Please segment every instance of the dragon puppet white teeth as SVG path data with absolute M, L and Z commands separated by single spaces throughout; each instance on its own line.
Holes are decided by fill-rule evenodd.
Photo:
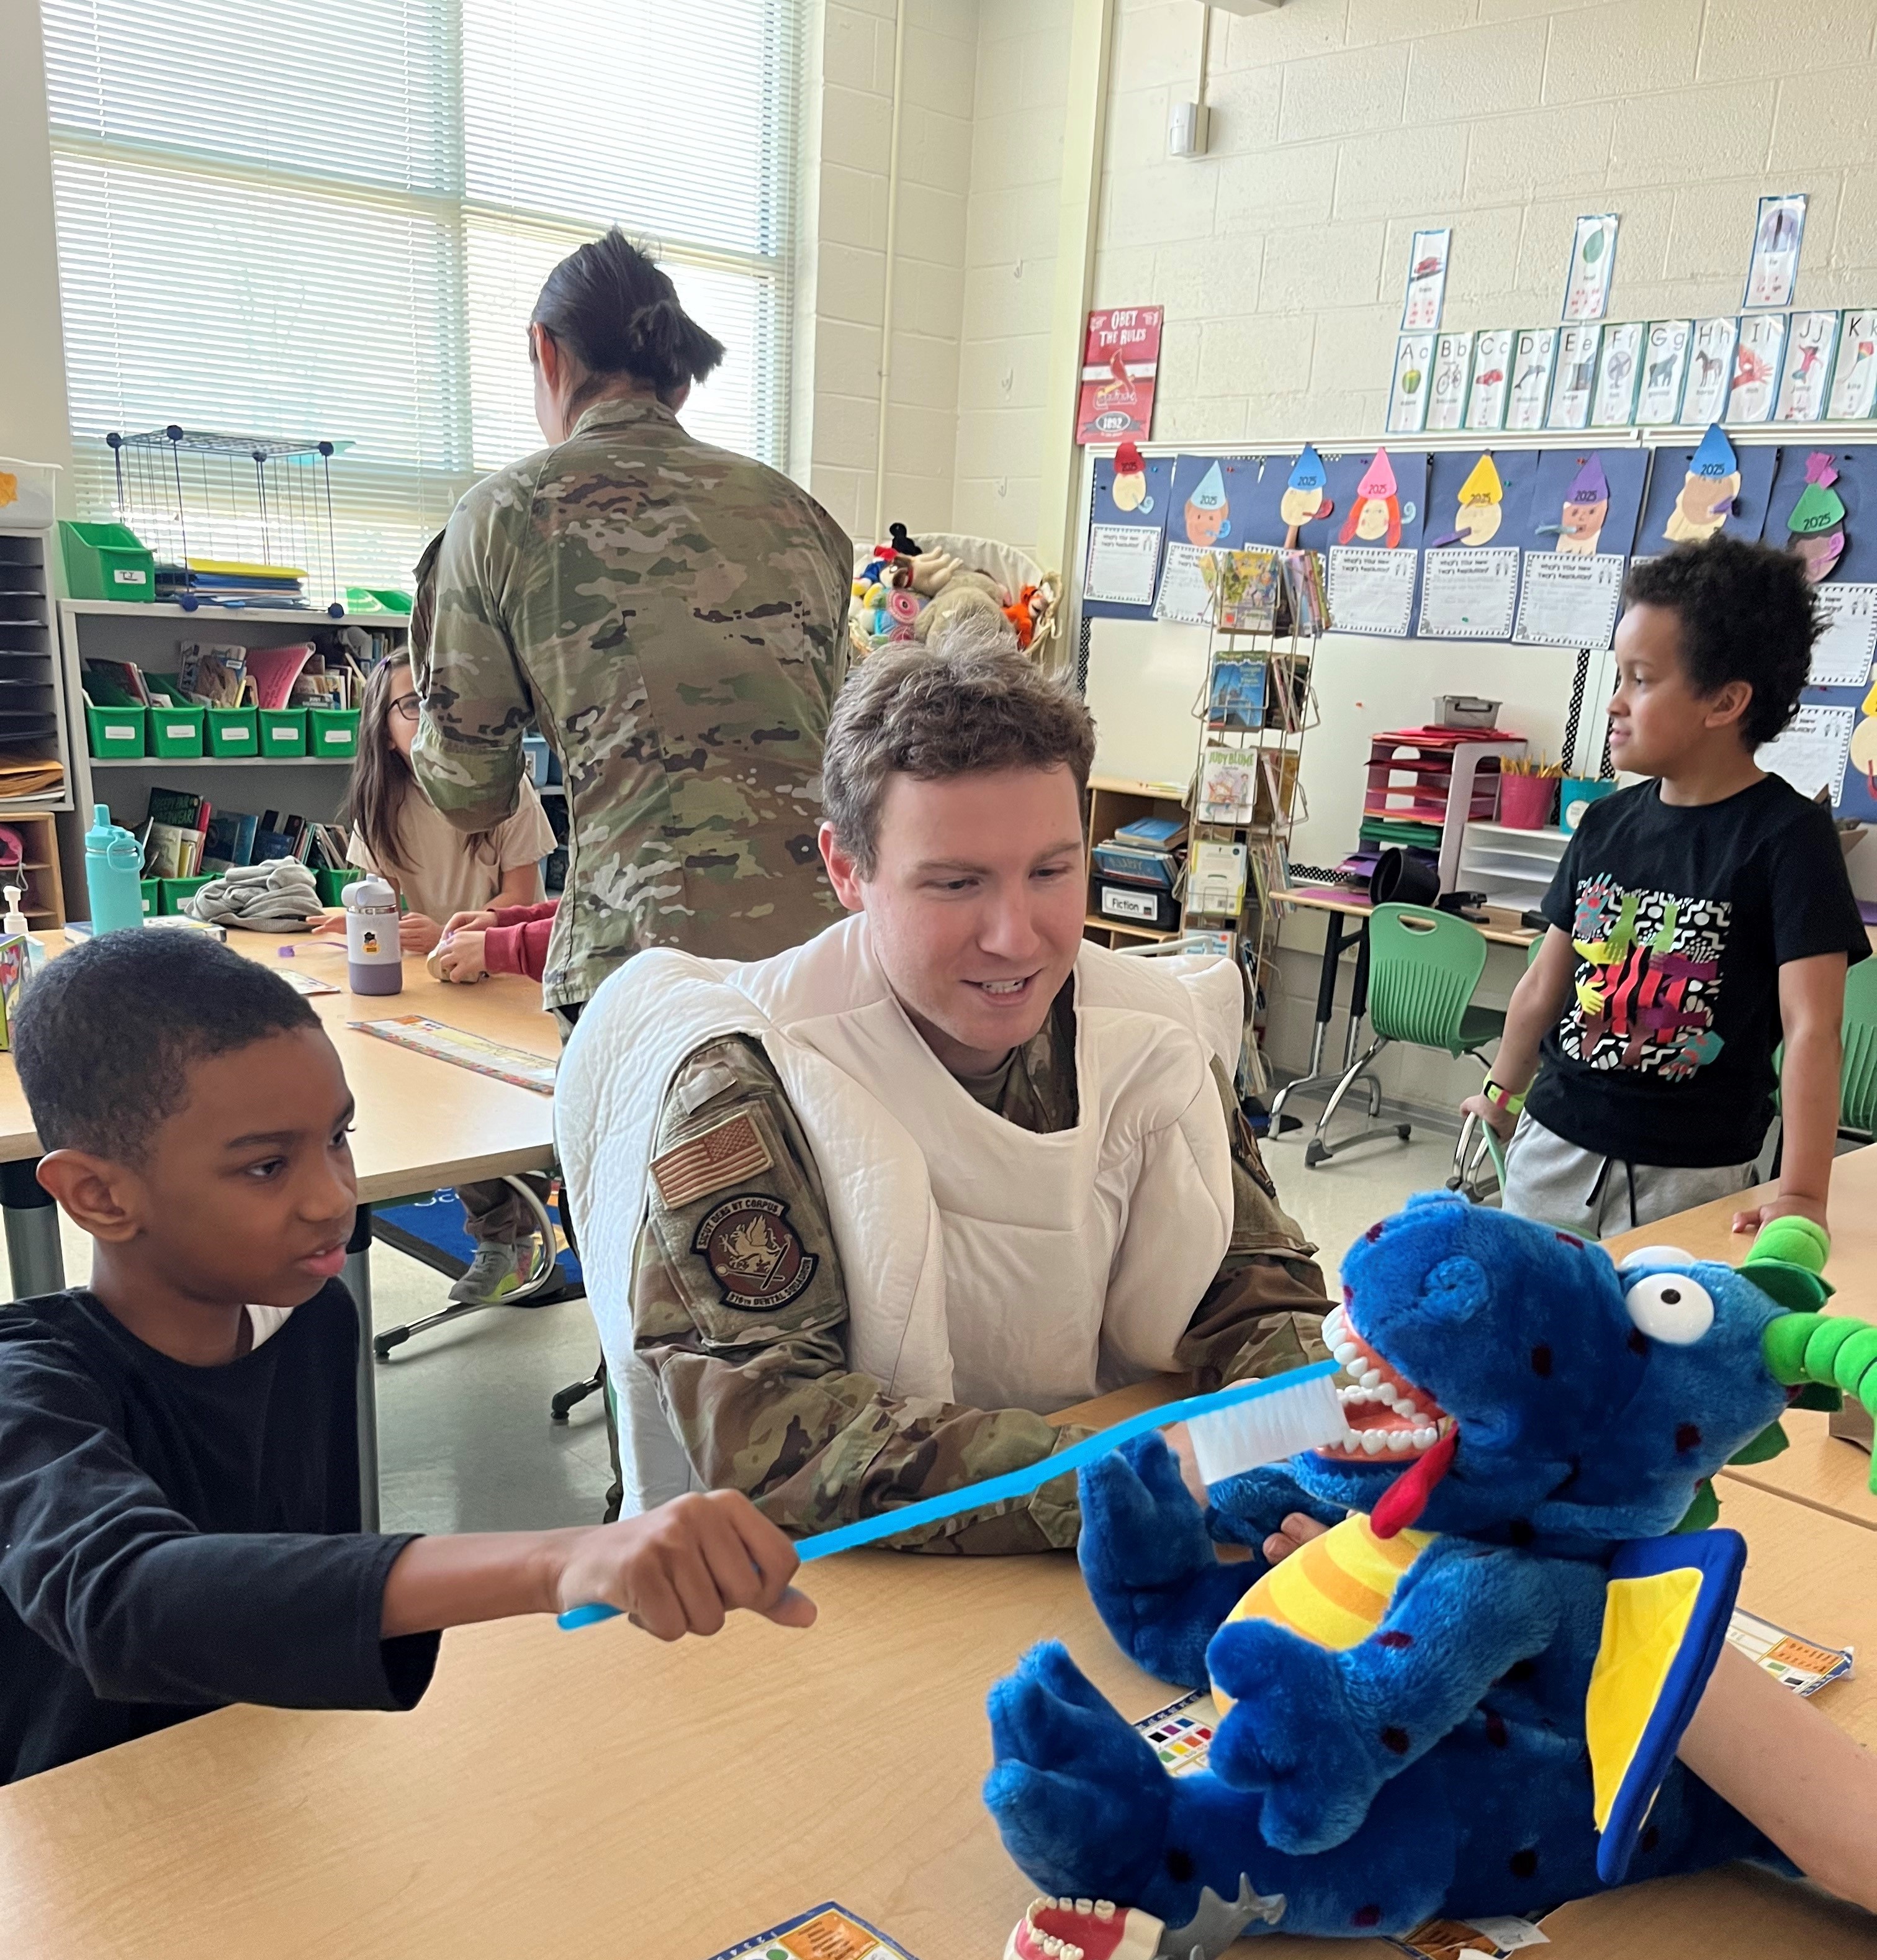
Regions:
M 1381 1456 L 1405 1459 L 1425 1453 L 1454 1426 L 1425 1390 L 1410 1382 L 1369 1345 L 1350 1320 L 1345 1305 L 1338 1305 L 1323 1318 L 1322 1336 L 1345 1377 L 1337 1389 L 1348 1426 L 1341 1441 L 1321 1449 L 1318 1453 L 1341 1460 L 1364 1460 Z

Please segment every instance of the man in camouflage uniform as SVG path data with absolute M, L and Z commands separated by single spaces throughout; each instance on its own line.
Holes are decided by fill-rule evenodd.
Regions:
M 590 1180 L 615 1242 L 640 1217 L 628 1259 L 587 1259 L 588 1288 L 606 1328 L 609 1288 L 628 1287 L 631 1348 L 656 1374 L 657 1398 L 698 1482 L 741 1488 L 792 1533 L 810 1533 L 1034 1462 L 1089 1432 L 1051 1424 L 1033 1406 L 983 1406 L 896 1395 L 851 1361 L 849 1286 L 815 1148 L 777 1066 L 760 1040 L 740 1031 L 700 1043 L 682 1056 L 666 1083 L 637 1172 L 644 1182 L 642 1213 L 616 1194 L 634 1180 L 605 1145 L 623 1132 L 615 1070 L 623 997 L 610 988 L 576 1035 L 563 1075 L 562 1153 L 576 1189 Z M 1230 1149 L 1230 1233 L 1214 1276 L 1173 1303 L 1185 1330 L 1159 1364 L 1192 1371 L 1202 1388 L 1277 1372 L 1322 1357 L 1323 1283 L 1309 1244 L 1282 1210 L 1216 1051 L 1191 1107 Z M 1039 1000 L 1024 1039 L 974 1069 L 914 1004 L 926 998 L 926 978 L 880 955 L 908 1017 L 972 1100 L 1024 1131 L 1048 1137 L 1078 1125 L 1077 978 L 1059 978 L 1070 963 L 1116 956 L 1080 945 L 1085 863 L 1074 835 L 1057 867 L 1068 881 L 1045 899 L 1063 963 L 1037 963 L 1053 994 Z M 908 1547 L 954 1552 L 1008 1552 L 1073 1545 L 1080 1526 L 1074 1484 L 1065 1476 L 1023 1501 L 908 1534 Z M 879 659 L 851 682 L 829 739 L 825 849 L 845 902 L 856 903 L 853 880 L 841 885 L 838 833 L 877 822 L 884 795 L 853 814 L 855 730 L 892 716 L 892 703 L 857 700 L 891 688 Z M 1013 712 L 1069 724 L 1061 742 L 1077 782 L 1054 821 L 1074 825 L 1093 737 L 1085 708 L 1058 693 L 1054 705 L 1020 697 Z M 972 778 L 995 831 L 1008 778 L 1051 767 L 1049 738 L 1026 759 L 1020 727 L 1016 769 Z M 962 719 L 943 702 L 923 726 L 902 732 L 898 754 L 922 753 L 927 768 L 935 733 Z M 870 928 L 880 884 L 857 887 Z M 957 677 L 965 692 L 983 676 L 967 661 Z M 657 988 L 671 1013 L 676 973 Z M 1022 1312 L 1048 1312 L 1048 1300 L 1025 1299 Z
M 565 441 L 485 479 L 464 496 L 450 519 L 441 552 L 431 654 L 418 679 L 425 705 L 411 757 L 416 777 L 434 805 L 466 832 L 490 828 L 516 807 L 525 729 L 536 724 L 562 759 L 568 801 L 568 871 L 543 979 L 545 1004 L 576 1011 L 609 972 L 645 947 L 676 946 L 717 958 L 757 959 L 800 941 L 840 915 L 816 850 L 822 733 L 844 675 L 852 546 L 834 520 L 793 482 L 765 465 L 697 441 L 653 392 L 606 395 L 579 415 Z

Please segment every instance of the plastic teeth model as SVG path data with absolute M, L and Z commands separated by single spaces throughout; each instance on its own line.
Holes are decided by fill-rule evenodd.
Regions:
M 1006 1943 L 1004 1960 L 1154 1960 L 1165 1928 L 1162 1921 L 1138 1909 L 1120 1908 L 1107 1901 L 1045 1896 L 1033 1900 Z

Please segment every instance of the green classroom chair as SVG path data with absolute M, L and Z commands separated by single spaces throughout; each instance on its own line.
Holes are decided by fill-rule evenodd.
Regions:
M 1869 1140 L 1877 1136 L 1877 957 L 1853 966 L 1847 977 L 1842 1029 L 1843 1061 L 1841 1074 L 1840 1128 Z
M 1369 920 L 1368 1014 L 1373 1038 L 1368 1049 L 1346 1071 L 1329 1096 L 1305 1154 L 1306 1166 L 1313 1168 L 1335 1154 L 1324 1138 L 1346 1094 L 1389 1042 L 1405 1042 L 1485 1061 L 1481 1048 L 1503 1034 L 1503 1010 L 1475 1007 L 1471 999 L 1486 963 L 1489 943 L 1475 926 L 1451 912 L 1390 903 L 1376 907 Z M 1412 1126 L 1405 1122 L 1393 1125 L 1395 1135 L 1406 1141 Z

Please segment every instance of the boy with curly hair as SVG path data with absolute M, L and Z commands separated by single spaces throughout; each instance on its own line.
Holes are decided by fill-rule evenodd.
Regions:
M 1839 1112 L 1841 1018 L 1847 968 L 1869 951 L 1828 810 L 1760 767 L 1755 755 L 1793 720 L 1819 628 L 1812 588 L 1796 556 L 1721 537 L 1638 564 L 1631 570 L 1615 643 L 1620 683 L 1610 705 L 1611 760 L 1649 779 L 1590 806 L 1541 904 L 1551 930 L 1512 999 L 1502 1044 L 1484 1090 L 1462 1104 L 1510 1139 L 1506 1208 L 1592 1236 L 1629 1228 L 1750 1187 L 1779 1090 L 1784 1130 L 1777 1198 L 1735 1218 L 1737 1230 L 1793 1212 L 1823 1223 Z

